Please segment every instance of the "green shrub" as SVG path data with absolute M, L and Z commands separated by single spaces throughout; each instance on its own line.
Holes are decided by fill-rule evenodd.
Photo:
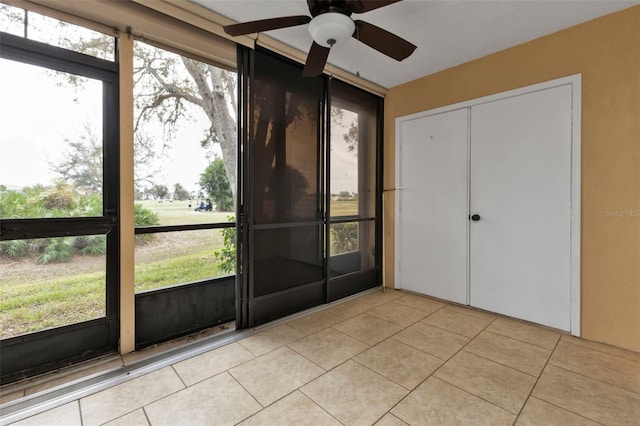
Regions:
M 24 240 L 13 240 L 11 241 L 4 241 L 0 243 L 0 250 L 5 253 L 11 257 L 21 257 L 26 256 L 29 252 L 29 244 Z
M 48 244 L 44 247 L 41 255 L 37 259 L 37 263 L 46 264 L 53 262 L 66 262 L 73 256 L 76 237 L 60 237 L 48 239 Z
M 135 226 L 147 226 L 158 225 L 160 222 L 157 214 L 151 210 L 144 208 L 142 204 L 136 203 L 134 207 Z
M 97 256 L 106 253 L 106 237 L 103 235 L 86 235 L 76 237 L 74 244 L 74 248 L 78 254 L 82 255 L 86 255 Z
M 41 217 L 52 217 L 53 215 L 44 207 L 40 201 L 40 196 L 45 189 L 40 186 L 30 188 L 26 188 L 22 191 L 3 191 L 0 194 L 0 219 L 34 218 Z
M 73 216 L 73 212 L 76 206 L 76 196 L 73 191 L 73 189 L 69 184 L 63 183 L 57 183 L 55 187 L 42 193 L 40 197 L 40 204 L 46 209 L 52 211 L 58 211 L 67 212 Z
M 59 183 L 53 188 L 49 189 L 39 186 L 25 188 L 21 191 L 14 191 L 3 189 L 0 193 L 0 219 L 16 218 L 87 217 L 98 217 L 103 215 L 103 195 L 98 193 L 84 194 L 75 193 L 70 185 L 63 183 Z M 46 264 L 53 262 L 67 262 L 75 255 L 88 255 L 97 256 L 106 253 L 106 237 L 102 235 L 88 235 L 86 236 L 4 241 L 0 242 L 0 253 L 13 258 L 29 256 L 34 256 L 37 263 Z M 149 226 L 159 224 L 158 214 L 136 203 L 134 212 L 136 226 Z M 153 236 L 142 236 L 143 241 L 150 241 Z
M 332 254 L 338 254 L 350 252 L 357 250 L 358 246 L 358 224 L 353 222 L 349 223 L 343 223 L 333 224 L 330 226 Z
M 102 216 L 103 212 L 103 199 L 101 194 L 95 193 L 91 193 L 78 197 L 76 200 L 76 212 L 75 216 L 92 217 L 98 216 Z
M 231 274 L 236 272 L 236 228 L 223 228 L 221 231 L 223 238 L 223 245 L 222 249 L 214 251 L 215 258 L 219 261 L 219 267 L 221 272 Z M 227 218 L 229 222 L 235 222 L 235 216 L 228 216 Z

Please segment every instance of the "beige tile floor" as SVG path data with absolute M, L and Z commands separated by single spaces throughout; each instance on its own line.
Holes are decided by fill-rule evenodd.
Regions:
M 640 425 L 640 354 L 572 337 L 558 331 L 412 294 L 388 290 L 367 294 L 267 329 L 244 339 L 153 372 L 24 420 L 19 425 L 235 425 L 503 425 Z

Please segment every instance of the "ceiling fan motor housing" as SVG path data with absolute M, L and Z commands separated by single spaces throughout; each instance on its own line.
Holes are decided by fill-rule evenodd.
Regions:
M 339 12 L 344 14 L 350 16 L 353 11 L 357 11 L 362 5 L 361 1 L 350 0 L 352 1 L 342 0 L 307 0 L 308 7 L 311 15 L 313 17 L 329 12 Z
M 321 46 L 329 48 L 346 42 L 353 34 L 355 30 L 355 25 L 353 21 L 349 16 L 336 12 L 328 12 L 317 16 L 309 23 L 308 30 L 314 41 Z

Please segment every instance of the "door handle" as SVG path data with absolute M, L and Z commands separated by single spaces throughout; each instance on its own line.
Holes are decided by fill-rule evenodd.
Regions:
M 476 214 L 474 214 L 470 216 L 470 218 L 471 220 L 476 222 L 480 220 L 480 215 Z

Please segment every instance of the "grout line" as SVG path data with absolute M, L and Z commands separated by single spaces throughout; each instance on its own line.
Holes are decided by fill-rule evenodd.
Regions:
M 254 356 L 251 352 L 247 351 L 252 357 L 252 358 L 230 367 L 225 370 L 220 371 L 214 374 L 201 379 L 194 382 L 190 385 L 186 386 L 188 388 L 192 387 L 212 378 L 217 376 L 234 368 L 241 366 L 258 358 L 258 357 Z M 214 349 L 209 352 L 212 352 L 217 349 Z M 172 366 L 174 365 L 176 364 L 172 364 Z
M 537 396 L 531 395 L 527 400 L 528 403 L 528 400 L 533 398 L 553 406 L 559 409 L 568 413 L 573 414 L 581 418 L 594 423 L 605 426 L 605 424 L 595 420 L 585 417 L 585 416 L 575 412 L 567 409 L 551 402 L 539 396 Z
M 388 410 L 389 413 L 417 389 L 427 381 L 431 377 L 438 378 L 434 376 L 448 361 L 454 357 L 468 345 L 474 339 L 470 339 L 467 343 L 457 350 L 452 356 L 445 360 L 442 361 L 444 362 L 423 380 L 419 383 L 403 398 L 394 405 Z M 479 334 L 487 328 L 496 319 L 494 319 L 485 326 L 478 334 Z M 426 354 L 431 355 L 420 349 L 414 348 Z M 447 305 L 446 305 L 439 309 L 444 309 Z M 435 358 L 443 359 L 439 357 Z M 414 346 L 408 345 L 412 347 Z M 470 394 L 474 396 L 476 395 Z
M 639 362 L 628 358 L 628 357 L 601 350 L 584 345 L 568 340 L 562 339 L 561 335 L 560 342 L 568 344 L 578 347 L 584 350 L 588 350 L 611 356 L 631 362 Z M 626 351 L 626 349 L 619 348 L 612 346 L 613 349 L 617 349 L 621 350 Z M 630 350 L 631 354 L 640 355 L 640 353 L 636 353 L 631 351 Z M 594 342 L 599 345 L 607 345 L 603 343 Z M 585 339 L 577 338 L 578 339 L 584 340 L 588 342 L 593 342 Z M 574 336 L 568 335 L 572 337 Z
M 449 382 L 442 377 L 434 376 L 434 378 L 443 382 L 463 392 L 483 401 L 512 415 L 516 416 L 514 423 L 515 425 L 515 420 L 517 420 L 517 413 L 514 412 L 499 405 L 495 402 L 490 401 L 463 388 L 455 384 Z
M 539 344 L 529 342 L 515 337 L 510 335 L 505 334 L 492 330 L 488 330 L 486 331 L 500 336 L 505 337 L 530 345 L 550 351 L 554 350 L 544 346 L 542 346 Z M 557 343 L 561 340 L 561 335 L 559 335 L 554 344 L 554 348 Z
M 319 403 L 313 399 L 310 395 L 308 395 L 301 390 L 301 387 L 296 390 L 299 391 L 302 395 L 308 399 L 314 404 L 320 408 L 339 423 L 344 426 L 344 423 L 342 422 L 330 412 L 326 409 Z
M 314 361 L 295 349 L 287 345 L 286 347 L 295 353 L 302 357 L 316 366 L 320 368 L 325 372 L 321 375 L 323 375 L 327 372 L 333 369 L 334 368 L 328 369 L 326 369 Z M 296 342 L 291 342 L 294 343 Z
M 76 400 L 78 411 L 80 418 L 80 422 L 81 426 L 85 425 L 84 424 L 84 422 L 82 414 L 82 410 L 80 402 L 80 399 Z
M 549 363 L 559 343 L 560 339 L 558 339 L 554 347 L 550 352 L 544 365 L 535 381 L 535 382 L 528 394 L 523 405 L 520 410 L 517 414 L 516 421 L 517 422 L 521 415 L 524 408 L 527 404 L 537 386 Z
M 440 330 L 445 331 L 449 333 L 454 334 L 457 336 L 463 337 L 469 340 L 470 341 L 474 339 L 481 333 L 484 329 L 480 331 L 475 335 L 471 337 L 469 336 L 464 335 L 450 330 L 437 325 L 428 323 L 424 323 L 424 325 L 431 327 L 436 328 Z M 470 342 L 468 342 L 464 344 L 466 345 Z
M 551 363 L 550 365 L 555 368 L 557 368 L 576 375 L 580 376 L 580 377 L 595 381 L 606 385 L 611 386 L 620 390 L 631 393 L 635 395 L 640 395 L 640 393 L 636 392 L 620 386 L 595 378 L 579 372 L 574 371 L 565 367 L 559 366 L 555 364 Z
M 151 421 L 148 414 L 146 410 L 146 406 L 145 406 L 141 407 L 141 408 L 143 412 L 144 417 L 145 416 L 148 426 L 151 426 Z
M 459 313 L 466 316 L 471 317 L 474 319 L 484 321 L 488 321 L 492 322 L 499 318 L 499 314 L 487 311 L 477 309 L 467 305 L 464 305 L 452 302 L 448 302 L 448 306 L 458 308 L 457 310 L 449 310 L 455 313 Z M 482 318 L 478 315 L 475 315 L 470 312 L 475 312 L 489 316 L 493 316 L 491 319 L 487 318 Z
M 501 362 L 467 349 L 466 352 L 493 362 L 503 366 L 533 377 L 539 378 L 550 359 L 553 353 L 553 350 L 542 348 L 538 346 L 529 344 L 530 343 L 525 342 L 495 333 L 485 328 L 485 329 L 470 341 L 467 345 L 480 336 L 481 333 L 485 331 L 492 334 L 509 339 L 514 341 L 532 346 L 539 349 L 543 349 L 549 352 L 545 364 L 538 375 L 535 375 L 512 366 L 505 364 Z
M 530 346 L 547 351 L 551 354 L 554 350 L 560 339 L 558 339 L 554 345 L 554 348 L 551 349 L 536 345 L 516 338 L 498 333 L 495 332 L 491 330 L 482 330 L 494 335 L 505 338 Z
M 183 379 L 175 368 L 176 367 L 174 367 L 176 363 L 174 363 L 169 366 L 180 381 L 183 385 L 185 390 L 186 389 L 190 387 L 185 383 Z
M 535 375 L 518 369 L 500 362 L 483 355 L 478 354 L 470 351 L 463 348 L 463 352 L 473 355 L 501 366 L 517 372 L 523 374 L 524 374 L 530 377 L 537 378 L 539 377 L 539 375 Z M 540 374 L 542 374 L 542 370 L 541 369 Z
M 222 371 L 220 374 L 224 374 L 225 373 L 231 377 L 246 393 L 258 403 L 258 405 L 262 407 L 258 412 L 254 413 L 255 414 L 256 414 L 268 406 L 263 405 L 257 398 L 231 373 L 229 368 L 229 370 Z

